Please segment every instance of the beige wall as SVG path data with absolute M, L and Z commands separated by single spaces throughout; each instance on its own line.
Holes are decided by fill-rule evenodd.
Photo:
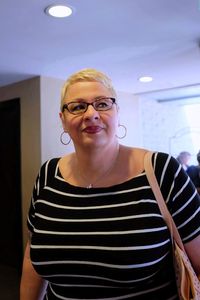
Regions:
M 40 121 L 40 77 L 35 77 L 35 78 L 10 85 L 0 88 L 0 101 L 4 101 L 15 98 L 20 98 L 21 122 L 21 172 L 22 176 L 21 181 L 22 203 L 23 230 L 24 244 L 25 244 L 27 236 L 27 230 L 26 223 L 27 213 L 30 202 L 30 198 L 33 186 L 34 181 L 40 165 L 41 161 Z
M 64 81 L 59 79 L 46 77 L 41 77 L 41 159 L 43 163 L 48 159 L 55 157 L 59 157 L 74 151 L 72 143 L 66 146 L 62 145 L 60 141 L 60 135 L 63 131 L 62 126 L 59 115 L 60 109 L 60 99 L 61 91 Z

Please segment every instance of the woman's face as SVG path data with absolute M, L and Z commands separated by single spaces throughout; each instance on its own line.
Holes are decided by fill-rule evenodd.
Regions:
M 63 113 L 59 113 L 61 118 L 64 130 L 70 135 L 74 143 L 75 147 L 86 147 L 90 146 L 95 147 L 101 146 L 100 147 L 109 145 L 111 143 L 116 143 L 116 130 L 118 126 L 118 110 L 117 105 L 113 104 L 112 108 L 106 111 L 96 111 L 92 105 L 88 105 L 87 111 L 80 115 L 76 115 L 69 113 L 66 108 Z M 91 103 L 98 98 L 103 97 L 113 97 L 110 91 L 102 84 L 98 82 L 77 82 L 69 87 L 66 95 L 64 103 L 75 102 L 73 101 Z

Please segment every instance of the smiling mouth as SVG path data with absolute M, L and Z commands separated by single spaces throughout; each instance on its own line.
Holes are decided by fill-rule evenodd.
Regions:
M 83 130 L 83 131 L 90 134 L 94 134 L 100 132 L 102 129 L 102 127 L 98 126 L 89 126 L 87 127 Z

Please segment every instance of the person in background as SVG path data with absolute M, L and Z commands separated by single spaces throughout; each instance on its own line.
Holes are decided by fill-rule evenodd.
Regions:
M 67 145 L 72 140 L 75 151 L 62 157 L 50 159 L 41 166 L 34 187 L 28 215 L 28 228 L 30 233 L 25 252 L 20 291 L 20 300 L 56 299 L 91 300 L 129 299 L 146 300 L 152 299 L 161 300 L 178 299 L 172 255 L 172 245 L 169 231 L 159 209 L 154 195 L 148 182 L 144 169 L 144 157 L 147 150 L 123 145 L 119 143 L 118 128 L 125 128 L 124 137 L 126 133 L 125 126 L 120 123 L 119 105 L 116 93 L 108 76 L 94 69 L 84 69 L 70 76 L 64 85 L 61 98 L 60 114 L 63 130 L 60 141 Z M 200 274 L 200 198 L 193 184 L 176 159 L 166 153 L 154 152 L 152 159 L 155 174 L 168 207 L 178 228 L 187 252 L 197 274 Z
M 198 165 L 191 165 L 187 170 L 187 172 L 192 181 L 200 194 L 200 149 L 199 152 L 197 154 L 197 159 Z
M 181 151 L 176 159 L 178 160 L 178 161 L 182 166 L 185 171 L 187 171 L 187 170 L 189 166 L 189 160 L 191 159 L 191 155 L 190 153 L 186 151 L 182 151 L 182 153 Z

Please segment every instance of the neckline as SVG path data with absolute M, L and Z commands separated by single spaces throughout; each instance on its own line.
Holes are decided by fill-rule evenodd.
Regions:
M 89 188 L 85 186 L 80 186 L 72 184 L 64 178 L 60 170 L 59 165 L 59 161 L 61 158 L 62 157 L 58 158 L 57 157 L 56 166 L 55 177 L 57 177 L 60 179 L 70 187 L 74 189 L 79 189 L 84 190 L 90 192 L 98 190 L 112 189 L 116 189 L 120 186 L 125 185 L 127 185 L 134 180 L 138 179 L 138 177 L 142 176 L 145 174 L 145 170 L 143 168 L 142 172 L 122 182 L 117 183 L 113 185 L 107 186 L 93 187 Z

